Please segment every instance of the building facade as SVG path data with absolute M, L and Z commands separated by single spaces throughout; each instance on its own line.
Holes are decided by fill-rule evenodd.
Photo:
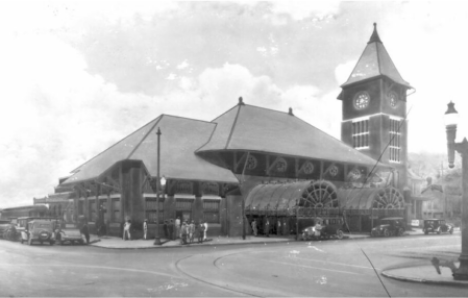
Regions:
M 337 140 L 295 116 L 292 110 L 284 112 L 248 105 L 240 98 L 238 104 L 210 122 L 167 115 L 160 116 L 72 171 L 72 175 L 60 183 L 59 187 L 73 191 L 73 220 L 84 216 L 93 228 L 98 222 L 105 222 L 111 234 L 120 235 L 123 221 L 131 219 L 139 237 L 141 223 L 147 219 L 151 237 L 159 227 L 159 233 L 163 236 L 162 222 L 178 218 L 184 221 L 209 222 L 208 234 L 236 236 L 246 233 L 250 221 L 266 217 L 287 222 L 292 218 L 343 217 L 352 231 L 369 231 L 378 219 L 389 216 L 405 216 L 408 204 L 403 195 L 407 148 L 406 91 L 411 88 L 399 75 L 374 28 L 370 41 L 347 82 L 343 86 L 339 98 L 343 103 L 342 141 Z M 156 193 L 159 176 L 164 176 L 168 183 Z M 159 165 L 156 157 L 159 144 L 161 158 Z M 156 136 L 159 129 L 162 133 L 160 139 Z

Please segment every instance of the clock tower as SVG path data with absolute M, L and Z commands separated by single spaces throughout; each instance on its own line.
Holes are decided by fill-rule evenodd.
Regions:
M 407 91 L 413 88 L 403 79 L 393 63 L 378 34 L 375 22 L 374 29 L 367 45 L 347 81 L 341 86 L 342 91 L 338 97 L 342 102 L 342 114 L 341 137 L 343 142 L 385 164 L 389 164 L 398 171 L 398 188 L 402 190 L 406 182 L 407 150 L 407 132 L 406 107 Z

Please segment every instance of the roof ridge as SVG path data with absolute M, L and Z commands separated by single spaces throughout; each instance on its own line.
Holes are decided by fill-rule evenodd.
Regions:
M 194 153 L 196 153 L 206 145 L 210 142 L 217 128 L 218 124 L 219 123 L 213 123 L 214 125 L 213 129 L 210 135 L 210 136 L 206 142 L 194 151 Z M 209 123 L 211 123 L 210 121 Z
M 231 130 L 228 137 L 225 148 L 223 149 L 227 149 L 231 140 L 232 136 L 236 126 L 238 118 L 239 118 L 240 111 L 242 106 L 243 106 L 246 104 L 242 105 L 237 104 L 238 108 L 237 113 L 232 125 Z
M 164 116 L 164 114 L 161 114 L 160 118 L 154 123 L 153 127 L 149 129 L 147 133 L 146 133 L 137 145 L 130 153 L 127 157 L 126 160 L 130 159 L 130 158 L 140 146 L 142 143 L 154 129 L 157 125 L 159 123 L 160 123 Z
M 126 139 L 130 137 L 136 133 L 140 130 L 149 125 L 154 121 L 163 116 L 165 114 L 161 114 L 161 115 L 153 119 L 144 125 L 134 131 L 128 135 L 118 141 L 109 147 L 99 153 L 76 168 L 74 170 L 70 171 L 70 173 L 74 173 L 79 170 L 79 169 L 93 160 L 105 152 L 116 146 Z M 69 178 L 72 176 L 71 174 Z

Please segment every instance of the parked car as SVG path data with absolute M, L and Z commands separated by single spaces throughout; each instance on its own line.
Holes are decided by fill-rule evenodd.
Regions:
M 404 222 L 404 219 L 400 217 L 391 217 L 389 218 L 384 218 L 380 220 L 380 225 L 377 226 L 372 229 L 371 233 L 371 237 L 382 237 L 401 236 L 406 230 L 406 226 Z
M 80 230 L 73 224 L 66 224 L 65 222 L 61 221 L 56 221 L 55 223 L 54 221 L 55 227 L 54 231 L 55 235 L 55 240 L 57 244 L 62 245 L 65 243 L 73 244 L 77 243 L 78 244 L 84 244 L 84 241 L 81 234 Z
M 42 245 L 45 242 L 49 243 L 49 245 L 53 245 L 55 242 L 54 234 L 53 230 L 54 226 L 53 222 L 49 220 L 32 220 L 27 223 L 25 229 L 21 231 L 21 243 L 27 242 L 30 246 L 34 242 L 38 242 Z
M 9 220 L 0 220 L 0 238 L 4 238 L 4 233 L 7 228 L 11 225 L 11 221 Z
M 444 219 L 425 219 L 423 225 L 423 230 L 424 234 L 433 233 L 441 234 L 442 233 L 448 233 L 452 234 L 454 229 L 455 228 L 451 225 L 446 223 Z
M 324 224 L 316 224 L 312 226 L 307 227 L 302 230 L 301 239 L 305 241 L 310 240 L 315 240 L 335 238 L 336 239 L 343 239 L 344 235 L 342 223 L 342 220 L 338 218 L 334 219 L 330 219 L 324 220 Z

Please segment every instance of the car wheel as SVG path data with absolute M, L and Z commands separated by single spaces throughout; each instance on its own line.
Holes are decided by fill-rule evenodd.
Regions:
M 344 237 L 343 232 L 342 230 L 337 230 L 336 235 L 336 236 L 339 240 L 343 239 L 343 235 Z
M 389 230 L 386 229 L 386 231 L 385 229 L 383 235 L 384 233 L 384 237 L 390 237 L 391 234 L 390 234 Z
M 404 232 L 405 231 L 401 228 L 400 228 L 397 233 L 397 236 L 402 236 Z
M 378 237 L 378 235 L 379 235 L 377 231 L 373 230 L 371 232 L 371 237 Z
M 31 246 L 32 246 L 33 240 L 32 242 L 32 238 L 29 238 L 28 241 L 28 245 Z

